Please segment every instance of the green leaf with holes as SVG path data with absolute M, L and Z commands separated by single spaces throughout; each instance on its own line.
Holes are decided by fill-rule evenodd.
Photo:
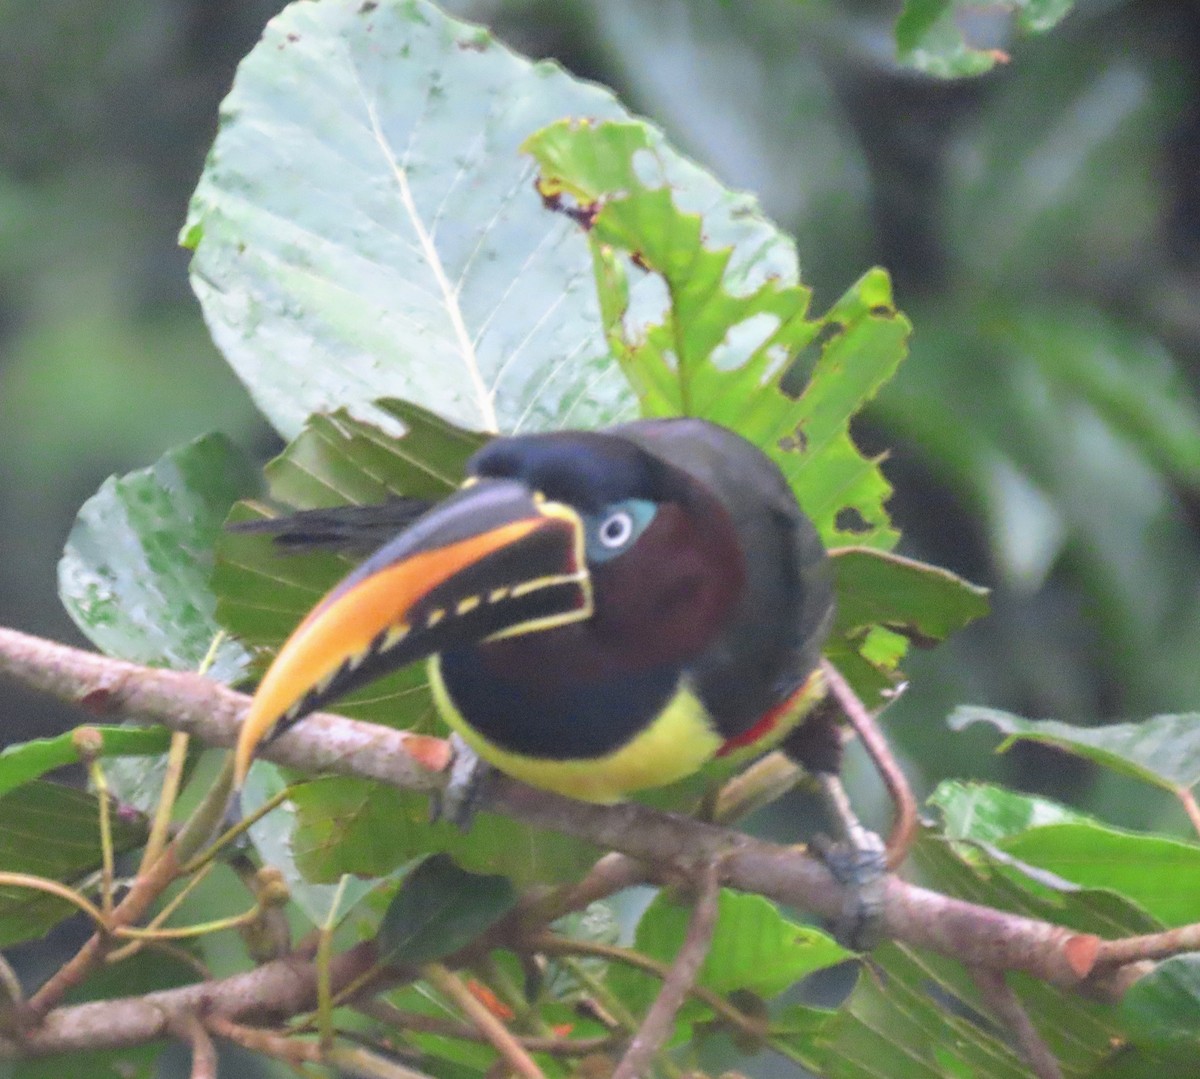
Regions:
M 696 415 L 730 427 L 760 446 L 779 464 L 827 543 L 889 548 L 897 539 L 882 505 L 891 491 L 876 463 L 860 455 L 849 436 L 849 421 L 890 377 L 905 354 L 910 325 L 894 307 L 889 280 L 883 270 L 871 270 L 822 316 L 809 317 L 810 290 L 800 282 L 791 241 L 757 217 L 751 204 L 734 228 L 721 228 L 676 170 L 671 156 L 642 124 L 562 121 L 535 134 L 523 146 L 539 163 L 539 184 L 548 202 L 579 223 L 592 245 L 609 345 L 637 392 L 644 415 Z M 627 282 L 649 277 L 671 298 L 668 311 L 646 309 L 631 292 Z

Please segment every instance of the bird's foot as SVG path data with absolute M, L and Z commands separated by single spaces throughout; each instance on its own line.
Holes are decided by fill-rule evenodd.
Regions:
M 430 813 L 431 822 L 445 820 L 455 825 L 463 832 L 469 831 L 493 770 L 457 733 L 451 733 L 450 740 L 453 754 L 449 768 L 449 778 L 444 788 L 431 796 Z
M 886 849 L 882 837 L 861 827 L 853 837 L 837 842 L 822 834 L 812 837 L 810 848 L 821 860 L 844 889 L 842 909 L 833 921 L 832 930 L 839 943 L 851 950 L 860 952 L 869 951 L 880 942 L 882 934 L 886 880 L 888 871 Z
M 885 892 L 888 869 L 888 851 L 882 838 L 862 825 L 854 811 L 839 776 L 829 772 L 818 772 L 815 777 L 828 815 L 835 826 L 839 837 L 836 841 L 824 836 L 815 837 L 812 847 L 844 888 L 843 908 L 832 925 L 838 942 L 855 951 L 867 951 L 877 944 L 882 936 Z

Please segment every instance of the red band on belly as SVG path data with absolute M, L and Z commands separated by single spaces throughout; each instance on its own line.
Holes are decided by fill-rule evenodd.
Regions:
M 735 750 L 754 744 L 771 732 L 791 709 L 797 706 L 800 699 L 809 688 L 812 679 L 808 679 L 797 688 L 794 693 L 772 708 L 750 727 L 724 742 L 715 755 L 721 757 Z

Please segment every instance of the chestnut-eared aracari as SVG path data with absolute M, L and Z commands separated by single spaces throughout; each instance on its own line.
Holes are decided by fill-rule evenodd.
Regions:
M 610 803 L 636 790 L 665 785 L 695 772 L 715 756 L 756 754 L 782 742 L 810 770 L 836 772 L 839 739 L 800 725 L 823 693 L 819 653 L 832 621 L 834 598 L 829 563 L 817 533 L 775 464 L 747 440 L 710 422 L 682 418 L 636 421 L 602 431 L 573 431 L 494 438 L 472 457 L 462 489 L 427 510 L 404 500 L 383 506 L 313 511 L 250 526 L 273 532 L 284 546 L 354 549 L 399 529 L 316 606 L 285 643 L 257 689 L 236 748 L 236 777 L 241 784 L 257 745 L 332 699 L 392 669 L 428 657 L 433 694 L 446 721 L 483 760 L 529 784 L 585 800 Z

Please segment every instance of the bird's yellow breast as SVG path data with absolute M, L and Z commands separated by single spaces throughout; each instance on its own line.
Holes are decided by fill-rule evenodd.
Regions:
M 669 784 L 697 772 L 722 747 L 723 739 L 713 728 L 702 702 L 684 685 L 654 721 L 622 746 L 604 756 L 571 760 L 536 758 L 503 749 L 481 735 L 464 718 L 453 703 L 441 677 L 439 662 L 435 656 L 429 663 L 429 675 L 436 703 L 447 723 L 486 761 L 501 771 L 528 784 L 588 802 L 613 803 L 633 792 Z

